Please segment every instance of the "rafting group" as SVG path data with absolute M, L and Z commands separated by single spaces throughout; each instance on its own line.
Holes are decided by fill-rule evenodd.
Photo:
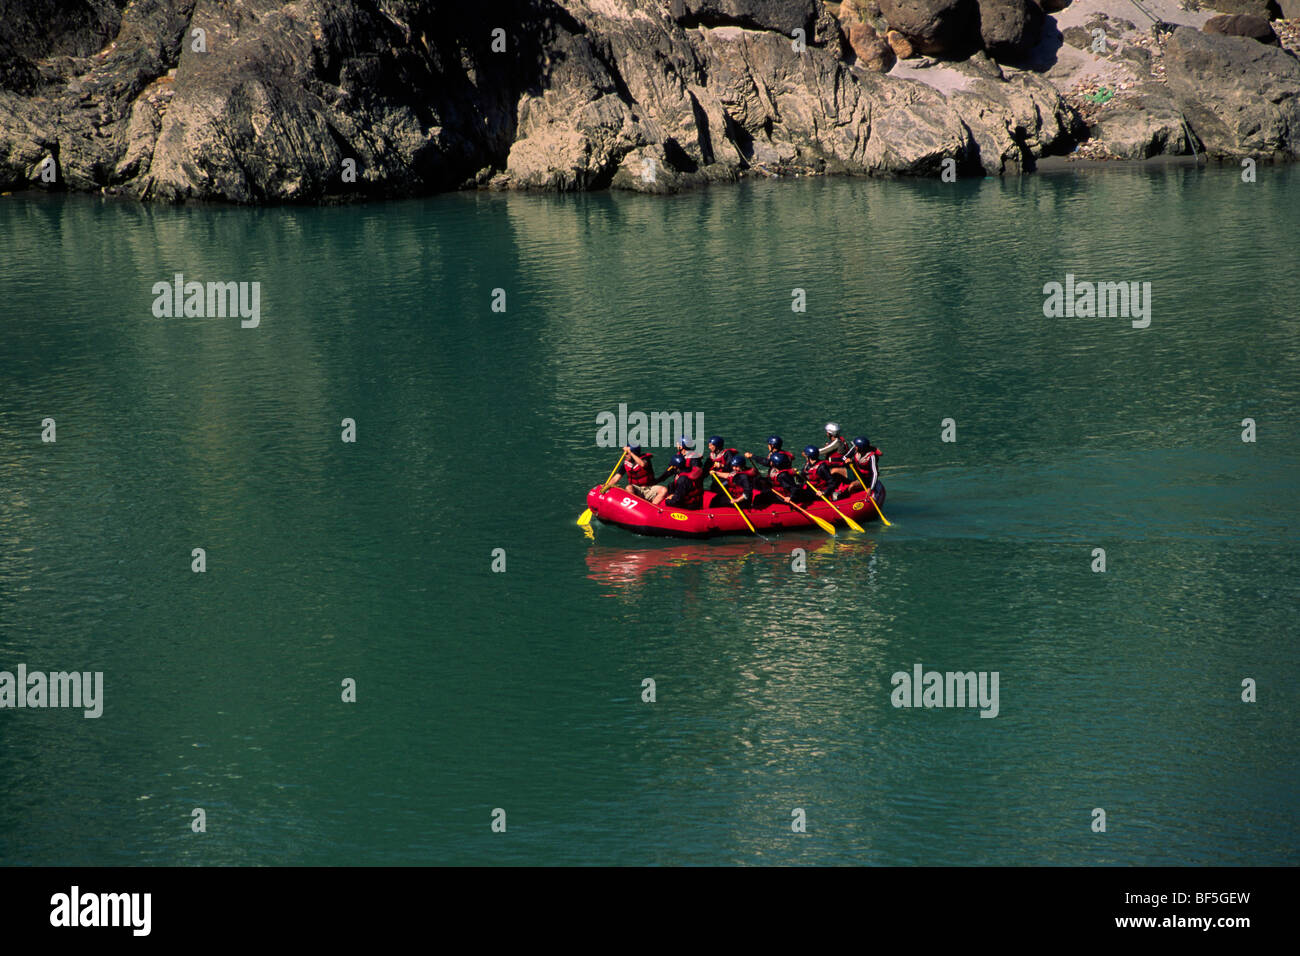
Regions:
M 869 501 L 884 521 L 879 506 L 886 496 L 878 465 L 882 452 L 863 436 L 847 442 L 838 423 L 827 423 L 823 445 L 805 445 L 798 467 L 778 434 L 768 437 L 766 455 L 758 456 L 728 446 L 720 435 L 709 438 L 706 452 L 696 452 L 689 437 L 680 438 L 666 470 L 656 477 L 652 455 L 637 445 L 624 446 L 622 457 L 607 483 L 591 490 L 587 514 L 643 532 L 693 536 L 755 529 L 755 521 L 764 527 L 783 527 L 814 523 L 828 530 L 837 519 L 861 529 L 837 501 L 860 513 Z M 711 513 L 716 508 L 735 509 L 745 524 Z M 717 486 L 725 500 L 708 489 Z
M 834 422 L 826 424 L 826 441 L 823 446 L 809 445 L 803 449 L 803 461 L 797 469 L 790 453 L 783 450 L 783 438 L 774 434 L 767 439 L 767 454 L 757 459 L 751 453 L 728 447 L 721 436 L 710 437 L 706 454 L 693 452 L 691 438 L 682 437 L 665 473 L 656 481 L 650 453 L 644 453 L 640 446 L 624 446 L 623 474 L 616 476 L 612 484 L 617 485 L 626 477 L 630 491 L 651 503 L 686 509 L 701 509 L 706 482 L 712 474 L 722 481 L 733 501 L 743 507 L 762 508 L 779 500 L 806 504 L 818 500 L 819 492 L 835 501 L 859 491 L 869 490 L 879 503 L 884 501 L 884 487 L 880 480 L 878 460 L 882 454 L 865 436 L 846 442 L 839 426 Z

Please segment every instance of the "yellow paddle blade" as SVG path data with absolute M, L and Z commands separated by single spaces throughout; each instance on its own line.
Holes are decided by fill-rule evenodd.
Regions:
M 869 495 L 869 499 L 875 508 L 884 525 L 888 526 L 892 526 L 892 523 L 886 518 L 876 502 L 875 503 L 874 497 Z
M 836 531 L 833 525 L 821 518 L 808 512 L 804 512 L 807 516 L 813 519 L 813 521 L 825 531 L 830 534 L 836 534 Z
M 589 508 L 584 510 L 584 511 L 577 520 L 577 525 L 585 527 L 589 525 L 593 516 L 591 511 Z

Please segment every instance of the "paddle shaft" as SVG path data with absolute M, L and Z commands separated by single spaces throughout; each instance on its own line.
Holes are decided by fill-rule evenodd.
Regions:
M 872 504 L 882 521 L 887 526 L 891 526 L 891 522 L 886 519 L 878 504 L 876 503 L 871 491 L 852 462 L 848 462 L 849 466 L 853 471 L 859 482 L 862 486 Z
M 839 510 L 837 506 L 822 492 L 814 486 L 809 484 L 817 495 L 831 507 L 833 511 L 840 515 L 853 530 L 859 532 L 864 532 L 864 529 L 850 517 Z
M 772 493 L 776 496 L 807 517 L 824 530 L 831 534 L 836 534 L 834 526 L 820 518 L 812 514 L 797 504 L 790 498 L 785 497 L 773 488 Z
M 711 472 L 712 477 L 743 519 L 751 532 L 758 536 L 758 533 L 748 518 L 735 500 L 730 494 L 728 490 L 717 474 Z

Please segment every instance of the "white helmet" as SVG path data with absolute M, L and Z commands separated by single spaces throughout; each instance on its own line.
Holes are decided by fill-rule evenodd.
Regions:
M 827 433 L 833 436 L 840 436 L 840 426 L 834 422 L 830 422 L 824 427 Z

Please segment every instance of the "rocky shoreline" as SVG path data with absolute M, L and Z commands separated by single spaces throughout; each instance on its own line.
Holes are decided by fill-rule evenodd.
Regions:
M 0 22 L 0 190 L 41 189 L 93 192 L 159 201 L 332 202 L 417 195 L 460 188 L 579 190 L 614 188 L 661 194 L 752 175 L 984 176 L 1026 173 L 1050 156 L 1113 161 L 1189 155 L 1227 160 L 1291 161 L 1300 158 L 1300 0 L 1111 0 L 514 0 L 489 6 L 405 0 L 90 0 L 74 6 L 54 0 L 28 0 Z

